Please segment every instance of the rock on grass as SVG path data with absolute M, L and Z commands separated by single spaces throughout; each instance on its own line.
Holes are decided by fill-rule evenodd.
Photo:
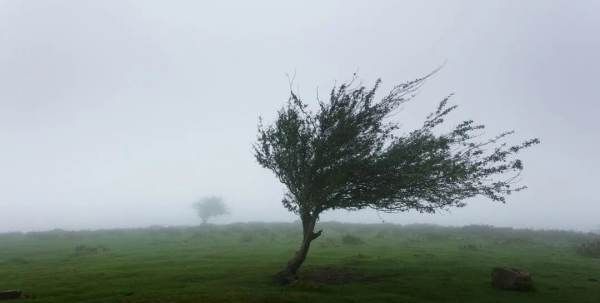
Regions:
M 497 267 L 492 270 L 492 286 L 495 288 L 504 290 L 527 291 L 533 290 L 533 282 L 530 273 L 526 271 L 512 268 L 501 267 Z

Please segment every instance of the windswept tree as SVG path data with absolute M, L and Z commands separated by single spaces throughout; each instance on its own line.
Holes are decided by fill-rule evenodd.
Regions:
M 254 145 L 254 154 L 259 164 L 272 171 L 288 189 L 281 202 L 290 211 L 297 214 L 302 222 L 303 236 L 300 247 L 281 272 L 274 277 L 281 283 L 292 282 L 307 255 L 311 242 L 321 235 L 321 230 L 315 232 L 315 226 L 322 212 L 335 209 L 358 210 L 368 208 L 386 212 L 401 212 L 413 210 L 423 213 L 434 213 L 439 210 L 465 206 L 464 199 L 481 196 L 504 203 L 507 195 L 525 188 L 516 181 L 523 166 L 522 161 L 513 157 L 522 150 L 540 142 L 536 138 L 514 145 L 509 145 L 503 140 L 514 132 L 508 131 L 487 139 L 481 139 L 484 126 L 469 119 L 459 123 L 448 131 L 443 131 L 438 128 L 457 105 L 448 105 L 449 97 L 442 100 L 436 110 L 427 116 L 420 127 L 409 132 L 400 133 L 398 122 L 392 116 L 399 106 L 410 100 L 430 75 L 395 86 L 379 99 L 376 95 L 381 82 L 377 80 L 371 88 L 349 82 L 333 87 L 326 102 L 317 98 L 318 105 L 313 112 L 293 90 L 286 105 L 278 113 L 273 125 L 264 125 L 261 118 L 259 122 L 257 141 Z
M 225 215 L 229 213 L 228 209 L 222 198 L 215 196 L 211 196 L 209 197 L 205 197 L 201 199 L 197 202 L 192 205 L 196 211 L 198 215 L 201 219 L 203 224 L 206 224 L 209 219 L 215 217 Z

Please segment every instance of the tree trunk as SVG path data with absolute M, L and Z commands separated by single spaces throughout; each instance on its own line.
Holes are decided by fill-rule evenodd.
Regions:
M 320 236 L 322 232 L 321 230 L 315 233 L 314 230 L 317 218 L 310 216 L 302 216 L 303 232 L 303 239 L 299 248 L 296 252 L 292 259 L 289 260 L 285 268 L 274 276 L 274 279 L 276 283 L 284 285 L 293 282 L 297 277 L 297 272 L 305 260 L 309 250 L 311 242 Z

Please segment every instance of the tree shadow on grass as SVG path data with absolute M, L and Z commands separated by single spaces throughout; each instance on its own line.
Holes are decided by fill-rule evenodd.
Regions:
M 299 276 L 298 282 L 303 283 L 311 283 L 323 285 L 339 285 L 355 283 L 360 283 L 379 282 L 396 276 L 399 274 L 395 273 L 379 274 L 366 272 L 358 269 L 345 266 L 321 266 L 319 267 L 309 267 L 300 273 Z

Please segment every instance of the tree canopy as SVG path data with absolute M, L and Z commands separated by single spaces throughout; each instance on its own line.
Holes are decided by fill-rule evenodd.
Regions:
M 194 203 L 194 207 L 202 221 L 204 225 L 210 218 L 228 214 L 229 211 L 222 198 L 215 196 L 211 196 L 209 197 L 205 197 Z

